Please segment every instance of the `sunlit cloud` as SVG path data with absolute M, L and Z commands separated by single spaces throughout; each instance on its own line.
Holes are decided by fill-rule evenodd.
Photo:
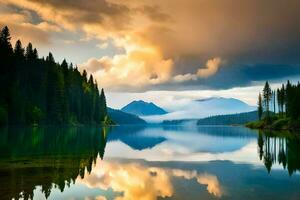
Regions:
M 279 2 L 272 2 L 272 6 L 268 3 L 257 0 L 245 0 L 242 4 L 237 1 L 230 4 L 225 0 L 217 1 L 177 0 L 155 1 L 141 0 L 143 1 L 98 0 L 91 2 L 80 0 L 73 1 L 45 0 L 36 1 L 30 0 L 0 0 L 0 7 L 5 7 L 1 12 L 0 24 L 10 26 L 15 37 L 23 39 L 27 42 L 31 40 L 40 44 L 48 44 L 57 39 L 57 33 L 67 33 L 75 35 L 78 40 L 74 44 L 80 49 L 82 44 L 79 42 L 96 40 L 93 51 L 99 50 L 99 56 L 95 56 L 95 52 L 83 62 L 78 63 L 96 78 L 99 84 L 108 89 L 117 90 L 141 90 L 161 86 L 169 89 L 171 85 L 188 87 L 193 86 L 197 87 L 207 84 L 206 80 L 214 77 L 220 73 L 224 73 L 223 60 L 228 61 L 228 65 L 237 65 L 262 63 L 271 64 L 282 64 L 286 67 L 299 63 L 299 51 L 300 47 L 298 22 L 299 14 L 298 10 L 299 2 L 295 1 L 285 1 L 284 6 Z M 179 64 L 185 57 L 193 57 L 198 61 L 197 65 L 192 65 L 185 61 Z M 123 49 L 123 53 L 108 54 L 108 48 Z M 223 77 L 236 86 L 241 86 L 241 81 L 230 80 L 231 77 Z M 252 79 L 256 80 L 251 73 L 244 74 L 249 80 L 246 84 L 250 84 Z M 107 66 L 103 71 L 103 65 Z M 78 54 L 74 53 L 74 58 Z
M 100 82 L 103 87 L 107 87 L 111 88 L 123 86 L 124 87 L 129 86 L 138 88 L 147 85 L 154 85 L 168 81 L 170 78 L 173 65 L 173 61 L 170 59 L 164 59 L 160 53 L 155 47 L 147 46 L 140 46 L 137 44 L 128 43 L 124 45 L 125 53 L 123 54 L 116 55 L 112 57 L 103 57 L 99 59 L 94 58 L 87 61 L 87 63 L 81 64 L 79 68 L 87 70 L 88 73 L 92 73 Z
M 209 59 L 204 67 L 199 68 L 195 74 L 188 73 L 183 75 L 177 75 L 173 78 L 175 82 L 181 82 L 193 80 L 195 81 L 196 80 L 199 78 L 206 78 L 211 76 L 215 74 L 218 70 L 222 62 L 224 63 L 225 62 L 220 59 L 222 58 L 215 57 L 217 58 Z

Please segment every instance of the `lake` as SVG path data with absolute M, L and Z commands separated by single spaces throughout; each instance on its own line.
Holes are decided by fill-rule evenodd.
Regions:
M 0 129 L 0 193 L 1 199 L 62 199 L 109 200 L 113 199 L 126 200 L 185 199 L 300 199 L 300 133 L 281 132 L 277 133 L 252 130 L 243 127 L 219 126 L 194 126 L 190 127 L 178 126 L 152 126 L 148 127 L 134 126 L 120 126 L 111 128 L 91 127 L 68 128 L 64 127 L 40 127 L 30 128 L 12 127 Z

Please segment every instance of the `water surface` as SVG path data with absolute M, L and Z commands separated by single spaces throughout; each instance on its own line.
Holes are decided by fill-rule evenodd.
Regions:
M 169 126 L 165 127 L 159 126 L 151 127 L 121 126 L 112 128 L 90 127 L 69 128 L 55 127 L 23 128 L 6 128 L 0 130 L 0 193 L 1 199 L 98 199 L 122 199 L 126 200 L 139 199 L 151 200 L 160 199 L 188 199 L 209 199 L 299 199 L 300 195 L 300 139 L 299 134 L 286 132 L 274 133 L 259 132 L 242 127 L 212 126 L 191 127 Z

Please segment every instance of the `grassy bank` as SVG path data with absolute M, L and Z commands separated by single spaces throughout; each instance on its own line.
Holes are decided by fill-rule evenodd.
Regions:
M 247 123 L 246 126 L 246 127 L 254 129 L 259 129 L 278 130 L 300 130 L 300 119 L 293 119 L 285 117 L 280 116 L 278 115 L 274 115 L 274 116 L 257 121 Z

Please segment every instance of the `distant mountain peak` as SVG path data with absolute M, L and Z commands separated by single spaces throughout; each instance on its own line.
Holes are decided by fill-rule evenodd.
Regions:
M 200 102 L 214 100 L 231 100 L 242 101 L 240 100 L 235 98 L 229 97 L 229 98 L 218 96 L 214 96 L 216 97 L 212 97 L 204 98 L 196 100 L 196 101 Z
M 156 105 L 152 102 L 146 102 L 142 100 L 137 100 L 133 101 L 128 104 L 121 109 L 124 112 L 131 113 L 129 114 L 134 114 L 140 116 L 159 115 L 167 114 L 167 111 L 166 111 L 162 108 Z

